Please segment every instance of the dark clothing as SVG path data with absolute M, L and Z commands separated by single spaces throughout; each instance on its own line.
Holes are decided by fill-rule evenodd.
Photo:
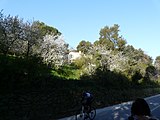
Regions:
M 142 115 L 151 116 L 151 112 L 149 107 L 147 103 L 144 99 L 140 98 L 137 98 L 133 103 L 131 109 L 131 114 L 134 115 Z
M 84 107 L 84 109 L 88 114 L 91 110 L 91 105 L 93 101 L 93 95 L 87 92 L 84 92 L 82 96 L 82 98 L 81 102 Z
M 158 120 L 156 118 L 152 118 L 151 116 L 151 112 L 148 104 L 143 98 L 138 98 L 132 103 L 131 110 L 131 116 L 127 118 L 129 119 L 127 120 Z
M 83 93 L 82 99 L 81 103 L 82 101 L 82 105 L 86 105 L 90 106 L 93 100 L 93 95 L 89 93 Z

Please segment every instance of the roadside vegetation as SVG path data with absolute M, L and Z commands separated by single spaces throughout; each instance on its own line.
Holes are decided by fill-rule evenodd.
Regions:
M 131 45 L 127 45 L 127 41 L 119 34 L 119 25 L 116 24 L 110 27 L 106 26 L 100 30 L 99 35 L 100 35 L 99 39 L 92 43 L 86 40 L 82 40 L 77 46 L 76 51 L 81 51 L 81 57 L 71 62 L 68 59 L 68 53 L 71 51 L 68 44 L 65 42 L 61 32 L 57 29 L 39 21 L 34 21 L 31 23 L 25 22 L 17 16 L 5 16 L 1 10 L 0 15 L 0 99 L 2 102 L 0 105 L 0 116 L 3 116 L 3 119 L 24 119 L 24 117 L 32 119 L 39 119 L 47 120 L 51 118 L 54 119 L 60 118 L 66 116 L 73 115 L 75 111 L 80 104 L 81 95 L 84 90 L 92 92 L 95 97 L 94 105 L 96 108 L 100 108 L 132 100 L 138 97 L 145 97 L 158 94 L 160 93 L 160 56 L 157 56 L 154 62 L 151 57 L 146 54 L 142 49 L 136 49 Z

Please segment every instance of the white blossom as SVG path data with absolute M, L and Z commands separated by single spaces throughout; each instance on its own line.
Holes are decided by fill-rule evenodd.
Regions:
M 44 36 L 43 40 L 44 38 L 44 40 L 41 47 L 41 55 L 46 63 L 56 65 L 56 66 L 63 65 L 66 60 L 66 52 L 68 47 L 64 40 L 63 36 L 45 35 L 47 36 Z

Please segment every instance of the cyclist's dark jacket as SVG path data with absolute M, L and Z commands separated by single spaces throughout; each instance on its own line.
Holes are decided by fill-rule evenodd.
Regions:
M 93 95 L 91 93 L 87 92 L 85 92 L 84 94 L 83 92 L 82 99 L 82 104 L 85 105 L 91 105 L 91 104 L 93 100 Z

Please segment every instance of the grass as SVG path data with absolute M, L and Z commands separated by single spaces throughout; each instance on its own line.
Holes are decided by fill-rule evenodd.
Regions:
M 81 70 L 80 70 L 73 66 L 68 65 L 64 65 L 66 66 L 63 66 L 59 68 L 52 69 L 51 74 L 54 76 L 61 77 L 65 79 L 67 79 L 78 80 L 80 77 Z

